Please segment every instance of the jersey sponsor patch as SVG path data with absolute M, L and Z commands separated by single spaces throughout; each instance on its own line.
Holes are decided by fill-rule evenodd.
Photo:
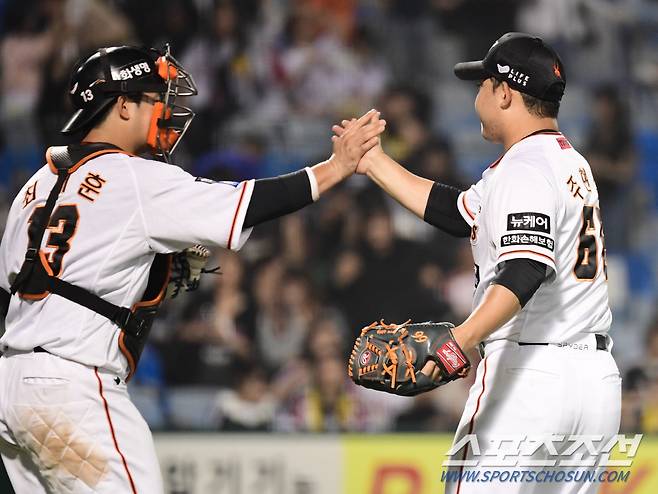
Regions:
M 516 246 L 538 246 L 554 252 L 554 240 L 539 234 L 508 234 L 501 237 L 500 243 L 501 247 Z
M 147 61 L 140 61 L 140 62 L 128 64 L 118 69 L 112 71 L 111 75 L 113 80 L 120 80 L 118 81 L 128 80 L 141 77 L 150 73 L 151 69 Z
M 507 231 L 515 231 L 519 230 L 534 231 L 546 233 L 550 233 L 550 217 L 545 214 L 534 212 L 522 212 L 516 213 L 508 214 L 507 221 Z

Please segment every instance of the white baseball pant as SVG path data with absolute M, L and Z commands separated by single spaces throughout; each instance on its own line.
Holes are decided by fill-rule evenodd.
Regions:
M 595 349 L 594 335 L 588 335 L 589 350 L 565 347 L 536 345 L 522 346 L 506 340 L 493 342 L 486 347 L 484 357 L 478 365 L 476 377 L 455 435 L 454 445 L 467 434 L 474 434 L 481 448 L 480 455 L 476 458 L 469 446 L 460 449 L 452 460 L 484 460 L 484 454 L 491 440 L 522 435 L 532 439 L 554 435 L 603 435 L 604 439 L 597 444 L 602 446 L 619 432 L 621 408 L 621 380 L 617 366 L 609 351 Z M 512 471 L 559 471 L 561 467 L 540 467 L 490 468 L 470 466 L 453 466 L 448 470 L 461 472 L 461 478 L 445 483 L 445 494 L 515 493 L 532 494 L 595 494 L 600 487 L 599 483 L 569 481 L 557 482 L 488 481 L 484 471 L 489 470 L 489 480 L 493 475 L 493 470 L 508 471 L 508 480 Z M 531 460 L 549 461 L 547 449 L 542 447 L 530 456 Z M 505 448 L 519 448 L 516 444 L 503 442 L 488 451 L 491 455 Z M 556 447 L 559 454 L 575 443 L 566 441 Z M 466 480 L 468 473 L 480 470 L 477 480 Z M 583 460 L 593 457 L 585 451 Z M 574 471 L 575 478 L 584 478 Z M 552 478 L 542 474 L 541 479 Z M 580 471 L 592 468 L 575 468 Z M 604 469 L 599 467 L 597 473 Z
M 74 494 L 91 493 L 163 493 L 162 480 L 150 430 L 129 397 L 126 384 L 114 374 L 45 353 L 8 351 L 0 360 L 0 452 L 11 482 L 17 494 L 58 493 Z

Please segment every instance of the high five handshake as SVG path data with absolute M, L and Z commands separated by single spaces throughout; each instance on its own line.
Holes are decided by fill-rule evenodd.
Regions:
M 344 129 L 338 125 L 333 127 L 341 129 L 341 134 L 332 136 L 333 148 L 333 155 L 326 161 L 311 167 L 317 181 L 319 195 L 356 172 L 359 164 L 366 153 L 378 146 L 380 142 L 379 137 L 385 128 L 386 121 L 381 119 L 378 111 L 372 109 L 357 119 L 350 120 L 348 128 Z

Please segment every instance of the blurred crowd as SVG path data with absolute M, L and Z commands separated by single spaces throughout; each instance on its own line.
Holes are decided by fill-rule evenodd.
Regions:
M 658 432 L 658 315 L 655 311 L 658 225 L 658 5 L 657 0 L 413 0 L 0 0 L 0 227 L 16 191 L 43 162 L 45 147 L 67 141 L 57 132 L 72 111 L 66 95 L 69 75 L 75 61 L 102 46 L 122 44 L 171 45 L 175 56 L 194 76 L 200 94 L 188 102 L 198 114 L 175 157 L 177 163 L 195 175 L 216 179 L 240 180 L 284 173 L 326 159 L 331 152 L 330 125 L 376 106 L 388 123 L 383 142 L 387 152 L 417 174 L 459 187 L 468 187 L 500 150 L 482 141 L 473 105 L 476 88 L 455 80 L 451 69 L 456 61 L 481 58 L 502 33 L 515 30 L 537 33 L 559 50 L 566 64 L 568 85 L 561 115 L 562 130 L 589 160 L 598 184 L 606 228 L 615 350 L 625 378 L 623 430 Z M 474 279 L 469 241 L 454 239 L 421 222 L 389 199 L 363 177 L 354 177 L 305 210 L 258 227 L 240 254 L 218 250 L 211 262 L 220 266 L 219 275 L 206 275 L 198 292 L 182 294 L 166 305 L 155 325 L 140 368 L 131 385 L 132 396 L 154 429 L 204 428 L 231 431 L 377 431 L 454 430 L 471 381 L 456 382 L 436 392 L 405 400 L 354 387 L 346 378 L 346 361 L 355 335 L 371 321 L 462 321 L 470 312 Z

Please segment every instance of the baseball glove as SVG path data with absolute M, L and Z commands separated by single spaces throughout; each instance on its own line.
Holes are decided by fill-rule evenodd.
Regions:
M 382 321 L 376 322 L 362 329 L 360 336 L 356 340 L 348 363 L 348 374 L 355 383 L 365 387 L 404 396 L 413 396 L 430 390 L 467 375 L 470 369 L 470 362 L 454 339 L 451 329 L 455 326 L 448 322 L 437 323 L 429 322 L 412 324 L 408 321 L 402 324 L 386 324 Z M 440 374 L 435 380 L 420 371 L 429 360 L 434 361 L 440 370 Z
M 201 245 L 196 245 L 174 254 L 172 262 L 172 270 L 166 294 L 166 298 L 175 298 L 180 292 L 182 288 L 186 291 L 192 291 L 198 289 L 200 282 L 201 274 L 210 273 L 216 273 L 219 269 L 219 267 L 212 269 L 204 269 L 210 255 L 210 250 Z

